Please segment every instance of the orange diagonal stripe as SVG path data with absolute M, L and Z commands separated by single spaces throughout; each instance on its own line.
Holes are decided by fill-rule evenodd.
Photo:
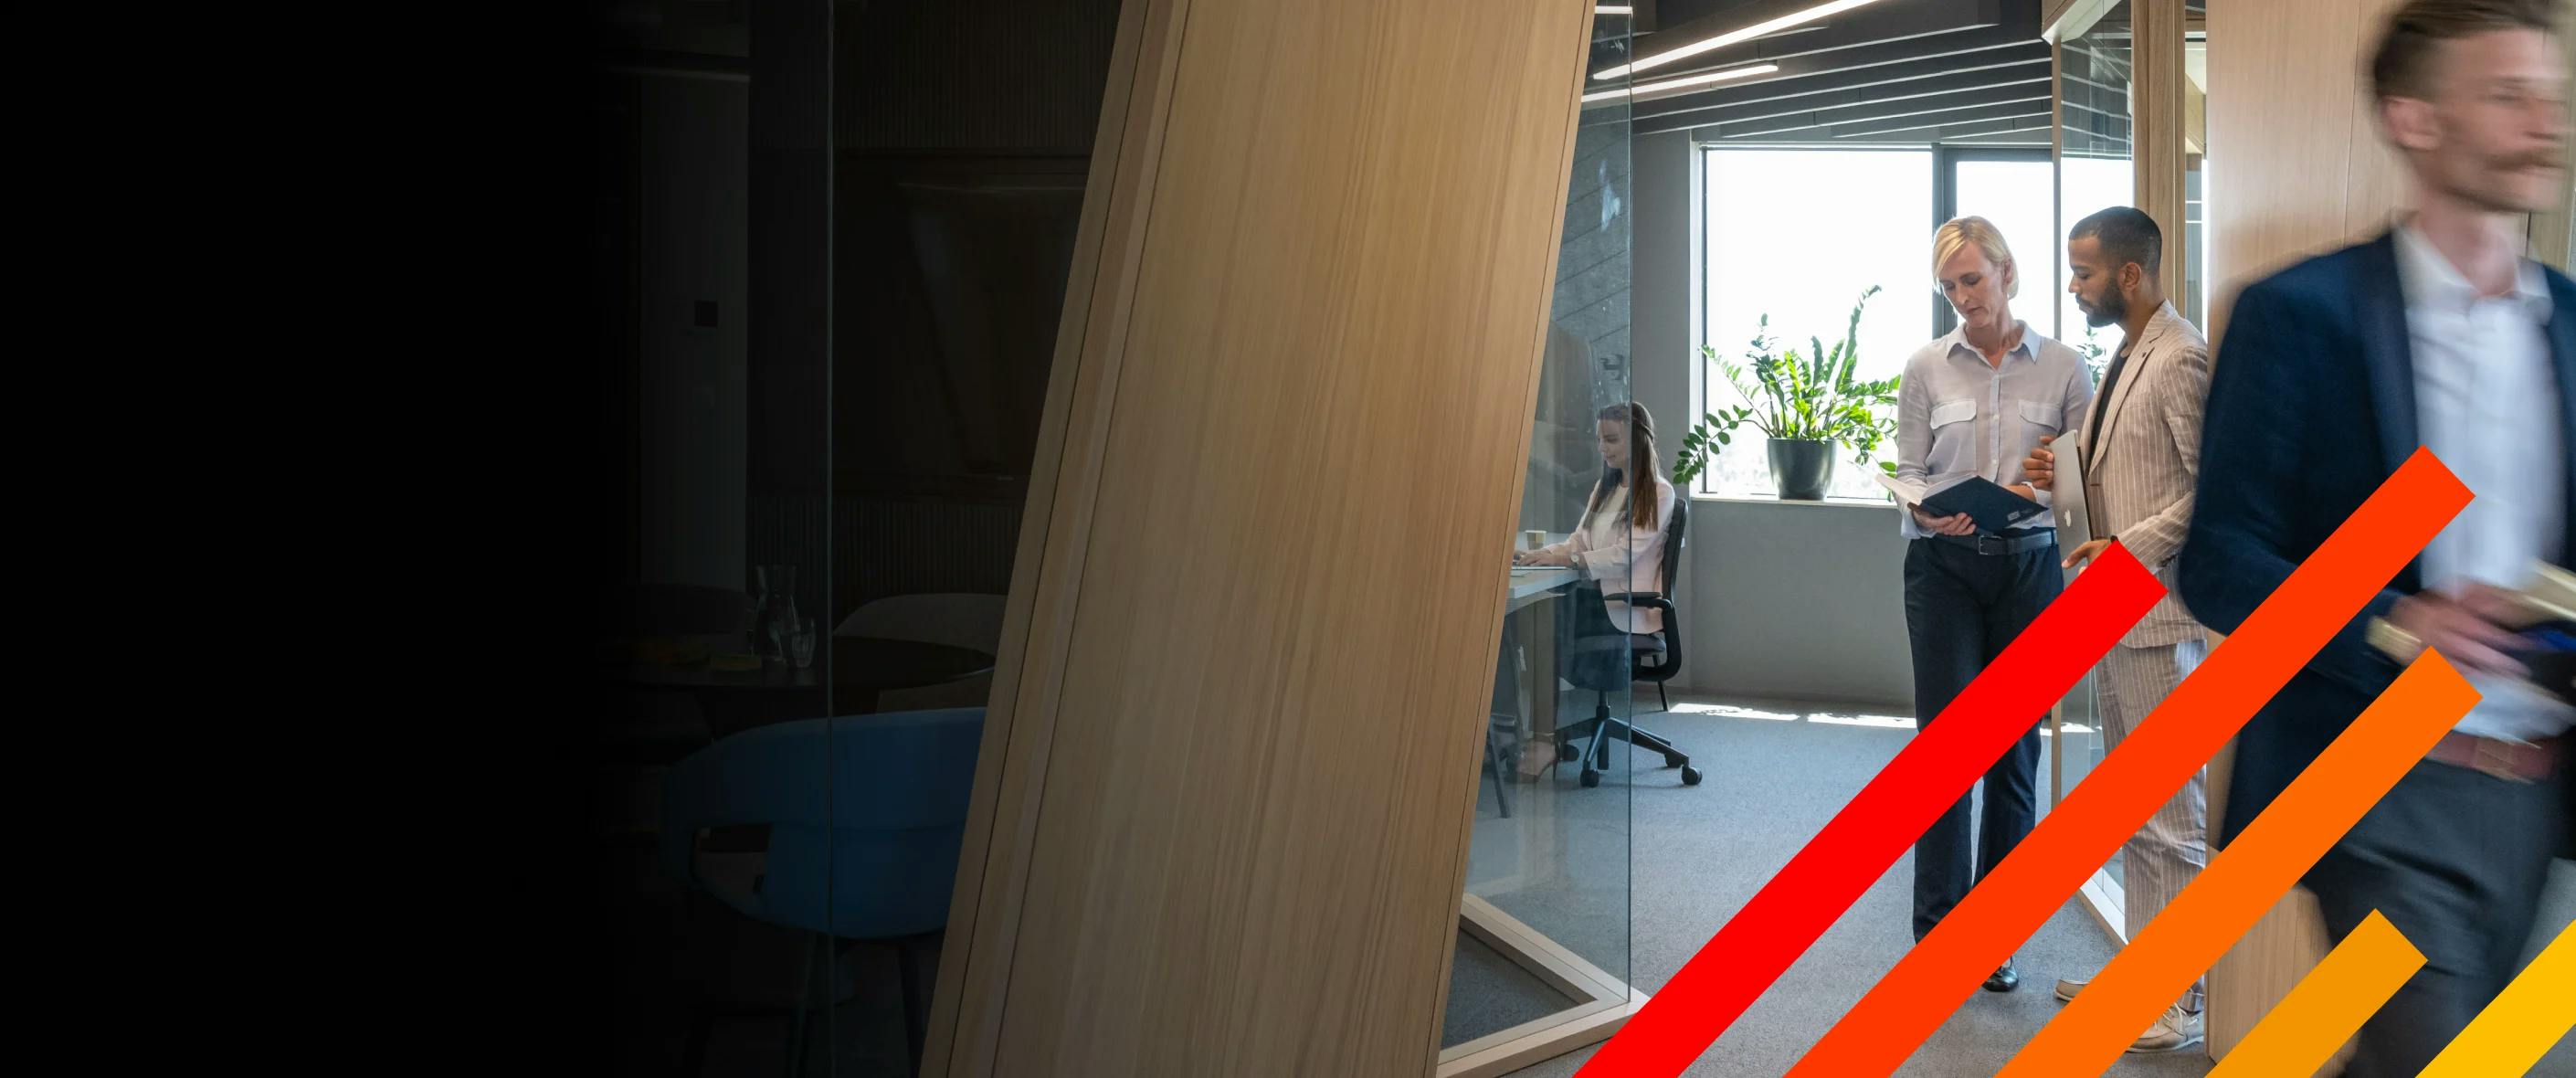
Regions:
M 2154 919 L 1996 1077 L 2031 1078 L 2101 1073 L 2260 917 L 2473 707 L 2479 696 L 2440 655 L 2426 651 Z
M 2054 912 L 2268 700 L 2371 600 L 2468 502 L 2471 494 L 2428 452 L 2419 450 L 2247 619 L 1982 882 L 1790 1070 L 1790 1078 L 1845 1078 L 1892 1073 L 2011 952 Z
M 2229 1052 L 2207 1078 L 2276 1078 L 2283 1075 L 2312 1075 L 2325 1066 L 2336 1052 L 2425 962 L 2424 956 L 2383 916 L 2374 910 Z

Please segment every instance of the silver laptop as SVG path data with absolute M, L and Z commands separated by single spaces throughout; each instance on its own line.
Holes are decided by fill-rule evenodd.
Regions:
M 2061 559 L 2092 539 L 2089 514 L 2085 496 L 2084 472 L 2077 440 L 2062 439 L 2051 443 L 2055 464 L 2051 506 Z M 2065 483 L 2065 477 L 2072 475 L 2076 482 Z M 2070 569 L 2067 575 L 2071 580 L 2076 570 Z

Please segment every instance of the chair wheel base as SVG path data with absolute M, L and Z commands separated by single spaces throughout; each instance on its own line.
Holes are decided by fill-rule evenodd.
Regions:
M 1601 782 L 1601 772 L 1587 765 L 1580 774 L 1579 781 L 1581 786 L 1585 788 L 1596 788 Z
M 1557 748 L 1558 759 L 1562 762 L 1571 762 L 1577 759 L 1581 753 L 1580 748 L 1569 740 L 1560 743 Z
M 1684 786 L 1696 786 L 1702 781 L 1703 775 L 1701 771 L 1694 766 L 1684 765 L 1681 772 L 1681 778 Z
M 1669 768 L 1689 767 L 1689 759 L 1686 755 L 1674 754 L 1665 754 L 1664 759 L 1664 767 Z

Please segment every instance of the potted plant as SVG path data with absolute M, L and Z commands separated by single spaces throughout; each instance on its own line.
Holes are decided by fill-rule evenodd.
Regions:
M 2093 386 L 2099 388 L 2107 366 L 2105 358 L 2107 350 L 2097 339 L 2096 328 L 2088 324 L 2085 328 L 2083 342 L 2075 346 L 2075 350 L 2082 356 Z
M 1854 304 L 1844 338 L 1830 347 L 1811 335 L 1811 351 L 1803 359 L 1795 349 L 1779 354 L 1765 315 L 1745 357 L 1752 361 L 1750 376 L 1738 364 L 1719 359 L 1715 348 L 1704 346 L 1701 354 L 1715 363 L 1746 405 L 1710 412 L 1683 437 L 1675 477 L 1686 483 L 1695 478 L 1741 425 L 1752 424 L 1768 437 L 1770 465 L 1780 498 L 1788 500 L 1821 500 L 1830 482 L 1838 444 L 1850 447 L 1865 465 L 1882 440 L 1892 437 L 1899 379 L 1855 381 L 1857 326 L 1867 301 L 1880 290 L 1872 285 Z M 1893 462 L 1881 462 L 1881 469 L 1893 472 Z

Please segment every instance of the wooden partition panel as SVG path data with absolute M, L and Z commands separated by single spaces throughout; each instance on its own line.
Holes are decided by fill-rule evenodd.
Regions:
M 2535 215 L 2531 229 L 2534 257 L 2567 271 L 2576 266 L 2576 182 L 2571 182 L 2556 208 Z M 2576 86 L 2576 0 L 2561 0 L 2559 5 L 2558 42 L 2571 86 Z
M 2207 116 L 2213 184 L 2208 201 L 2212 297 L 2209 336 L 2218 341 L 2237 290 L 2273 270 L 2379 232 L 2403 193 L 2398 163 L 2378 136 L 2362 79 L 2363 53 L 2373 43 L 2381 17 L 2395 0 L 2224 0 L 2210 5 Z
M 2131 84 L 2134 186 L 2134 206 L 2146 212 L 2160 227 L 2164 239 L 2161 278 L 2164 287 L 2179 298 L 2186 279 L 2183 269 L 2191 255 L 2185 223 L 2187 83 L 2184 59 L 2184 0 L 2131 0 L 2133 76 Z
M 2216 182 L 2209 197 L 2213 298 L 2210 337 L 2221 340 L 2228 308 L 2244 285 L 2302 258 L 2383 232 L 2409 194 L 2404 169 L 2378 133 L 2375 111 L 2361 73 L 2383 18 L 2398 0 L 2222 0 L 2210 4 L 2208 132 Z M 2284 899 L 2210 973 L 2206 1036 L 2210 1053 L 2221 1058 L 2324 955 L 2329 945 L 2313 897 L 2301 888 Z M 2570 191 L 2565 210 L 2537 215 L 2531 224 L 2535 258 L 2563 260 L 2568 218 L 2576 213 L 2576 191 Z M 2210 770 L 2212 830 L 2222 813 L 2231 748 Z M 2576 32 L 2576 4 L 2565 4 L 2562 37 Z
M 1429 1074 L 1460 910 L 1473 792 L 1572 150 L 1592 3 L 1583 0 L 1129 0 L 1110 78 L 935 1004 L 927 1073 L 951 1076 Z
M 2405 193 L 2400 165 L 2379 137 L 2361 73 L 2383 14 L 2396 0 L 2218 0 L 2209 9 L 2207 121 L 2213 184 L 2209 192 L 2210 338 L 2221 342 L 2234 297 L 2247 283 L 2304 258 L 2381 232 Z M 2210 972 L 2205 1029 L 2209 1054 L 2221 1058 L 2325 954 L 2327 938 L 2312 895 L 2295 888 Z M 2214 845 L 2234 750 L 2231 746 L 2210 768 L 2209 817 Z

